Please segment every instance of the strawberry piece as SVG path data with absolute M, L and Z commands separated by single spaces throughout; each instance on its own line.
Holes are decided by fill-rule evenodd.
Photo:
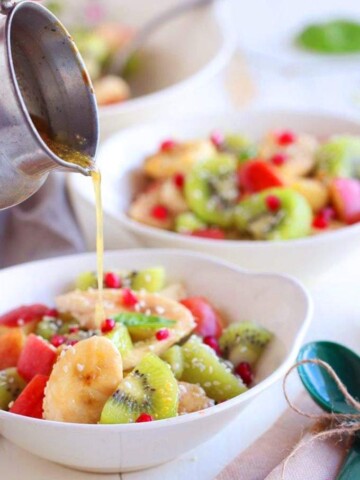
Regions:
M 25 343 L 25 336 L 20 328 L 11 328 L 5 333 L 0 336 L 0 370 L 2 370 L 11 367 L 16 367 Z
M 261 160 L 254 160 L 243 165 L 238 172 L 238 178 L 240 186 L 247 193 L 255 193 L 273 187 L 280 187 L 285 185 L 283 181 L 273 166 Z
M 12 413 L 35 418 L 42 419 L 43 415 L 43 402 L 45 393 L 45 389 L 47 382 L 49 378 L 48 376 L 38 374 L 34 377 L 21 393 L 12 406 L 9 410 Z
M 189 309 L 193 316 L 196 324 L 195 332 L 203 337 L 211 337 L 220 338 L 223 329 L 221 317 L 216 310 L 205 298 L 199 297 L 189 297 L 179 302 Z
M 53 366 L 57 359 L 57 349 L 41 338 L 33 334 L 30 334 L 21 353 L 17 367 L 20 375 L 28 382 L 38 374 L 47 375 L 47 377 L 51 373 Z

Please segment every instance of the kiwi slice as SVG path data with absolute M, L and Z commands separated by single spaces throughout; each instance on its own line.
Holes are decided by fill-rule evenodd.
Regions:
M 35 334 L 47 340 L 50 340 L 54 335 L 58 334 L 59 330 L 58 320 L 53 318 L 47 317 L 49 318 L 46 318 L 41 321 L 36 325 Z
M 8 410 L 9 403 L 15 400 L 26 386 L 26 383 L 18 373 L 16 368 L 10 368 L 0 371 L 0 410 Z
M 234 207 L 238 200 L 239 192 L 236 174 L 237 165 L 237 161 L 234 156 L 226 154 L 222 154 L 215 157 L 197 163 L 186 178 L 184 189 L 185 198 L 190 208 L 202 221 L 222 227 L 228 227 L 233 224 L 234 216 Z
M 234 397 L 246 391 L 247 387 L 242 382 L 240 378 L 232 374 L 226 363 L 222 362 L 212 349 L 203 343 L 199 337 L 193 336 L 182 346 L 184 361 L 184 371 L 181 380 L 187 382 L 200 385 L 205 391 L 208 397 L 212 398 L 217 402 L 221 402 Z
M 133 349 L 133 344 L 129 333 L 127 327 L 122 324 L 118 324 L 113 330 L 105 335 L 108 339 L 112 341 L 121 354 L 124 359 L 127 353 Z
M 100 423 L 105 424 L 131 423 L 136 421 L 140 414 L 145 413 L 149 414 L 156 420 L 173 417 L 177 415 L 178 405 L 178 384 L 168 364 L 152 353 L 149 353 L 143 358 L 135 369 L 126 377 L 122 381 L 113 395 L 109 398 L 104 407 L 100 419 Z
M 321 146 L 316 153 L 317 167 L 317 175 L 321 178 L 328 178 L 347 177 L 360 178 L 360 137 L 347 135 L 342 136 L 337 136 L 332 138 L 326 143 Z
M 235 215 L 237 228 L 241 233 L 250 235 L 254 240 L 284 240 L 304 237 L 310 234 L 312 221 L 312 211 L 309 203 L 302 195 L 289 188 L 272 188 L 263 191 L 259 194 L 255 194 L 238 204 Z M 279 202 L 279 208 L 275 210 L 269 208 L 268 203 L 269 197 L 275 197 Z
M 156 331 L 162 328 L 169 328 L 173 327 L 176 322 L 172 320 L 157 316 L 153 315 L 147 315 L 143 313 L 137 312 L 122 312 L 112 317 L 116 322 L 121 323 L 126 326 L 130 334 L 132 339 L 135 341 L 143 340 L 153 336 Z
M 141 290 L 143 289 L 151 293 L 161 291 L 165 286 L 165 269 L 162 267 L 155 267 L 146 269 L 140 271 L 135 274 L 132 280 L 132 286 L 131 284 L 133 290 Z
M 256 157 L 257 153 L 257 149 L 255 145 L 245 136 L 240 134 L 229 134 L 225 136 L 224 147 L 225 151 L 234 154 L 237 158 L 240 164 L 244 163 L 248 160 Z
M 174 345 L 162 354 L 161 358 L 169 364 L 175 376 L 175 378 L 179 380 L 182 376 L 184 368 L 184 360 L 183 356 L 182 349 L 179 345 Z
M 207 228 L 207 224 L 198 218 L 194 213 L 190 212 L 186 212 L 178 215 L 175 219 L 175 230 L 179 233 L 189 233 L 193 231 L 200 230 Z
M 75 287 L 80 290 L 85 291 L 91 288 L 97 288 L 97 278 L 95 273 L 93 272 L 84 272 L 80 274 L 76 277 L 75 283 Z
M 247 362 L 252 366 L 254 366 L 272 337 L 272 334 L 264 328 L 252 322 L 241 322 L 232 324 L 225 328 L 219 340 L 219 345 L 224 357 L 232 362 L 236 366 L 242 362 Z

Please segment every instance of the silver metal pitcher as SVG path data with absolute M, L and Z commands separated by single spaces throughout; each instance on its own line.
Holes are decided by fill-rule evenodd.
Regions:
M 12 0 L 0 0 L 0 43 L 0 210 L 17 204 L 25 200 L 38 190 L 52 170 L 75 171 L 89 176 L 89 169 L 63 160 L 54 153 L 41 138 L 38 128 L 39 122 L 47 126 L 53 135 L 77 151 L 86 154 L 94 160 L 98 141 L 98 120 L 96 102 L 91 83 L 83 62 L 69 34 L 56 17 L 43 6 L 27 0 L 17 3 Z

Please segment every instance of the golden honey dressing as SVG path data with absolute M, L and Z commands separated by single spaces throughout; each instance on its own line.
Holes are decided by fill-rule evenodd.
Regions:
M 85 168 L 89 168 L 92 178 L 95 196 L 96 216 L 96 237 L 97 269 L 98 297 L 95 313 L 95 322 L 99 327 L 105 317 L 103 301 L 103 264 L 104 250 L 103 227 L 103 215 L 101 189 L 101 176 L 100 172 L 96 167 L 92 158 L 61 141 L 53 138 L 50 130 L 47 124 L 41 119 L 35 116 L 31 116 L 33 122 L 38 132 L 42 139 L 53 153 L 63 160 Z

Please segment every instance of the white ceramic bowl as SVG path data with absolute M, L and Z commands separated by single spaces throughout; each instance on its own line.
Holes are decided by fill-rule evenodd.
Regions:
M 149 423 L 125 425 L 79 425 L 37 420 L 0 411 L 0 433 L 9 440 L 28 451 L 43 458 L 77 469 L 98 472 L 115 472 L 141 469 L 166 462 L 197 446 L 216 434 L 224 427 L 256 396 L 280 379 L 293 362 L 309 325 L 312 312 L 312 305 L 307 293 L 296 281 L 277 275 L 255 275 L 247 273 L 218 260 L 197 254 L 170 250 L 133 250 L 105 254 L 105 266 L 109 268 L 140 269 L 148 266 L 163 265 L 166 269 L 169 281 L 182 281 L 190 293 L 208 297 L 233 321 L 251 320 L 260 323 L 273 332 L 275 336 L 263 357 L 256 376 L 256 385 L 247 392 L 231 400 L 206 410 L 171 419 Z M 0 312 L 23 304 L 41 301 L 51 305 L 55 295 L 68 289 L 76 275 L 82 271 L 95 268 L 95 254 L 85 254 L 25 264 L 0 271 Z
M 335 265 L 342 259 L 351 254 L 355 248 L 360 248 L 360 224 L 312 237 L 297 240 L 269 242 L 263 241 L 225 241 L 198 239 L 150 227 L 131 220 L 126 214 L 131 200 L 141 183 L 136 172 L 140 169 L 145 156 L 156 149 L 162 139 L 170 137 L 181 139 L 205 137 L 214 129 L 244 132 L 256 139 L 270 129 L 286 128 L 301 132 L 307 132 L 322 136 L 345 133 L 360 134 L 360 124 L 354 120 L 328 113 L 307 112 L 266 109 L 235 113 L 212 114 L 205 117 L 191 117 L 162 124 L 146 125 L 132 128 L 115 135 L 105 143 L 99 153 L 98 162 L 103 174 L 103 202 L 105 217 L 105 238 L 107 247 L 111 249 L 138 246 L 184 248 L 208 253 L 233 262 L 245 268 L 257 271 L 271 271 L 292 274 L 303 280 L 312 279 Z M 91 182 L 86 178 L 73 174 L 69 179 L 71 198 L 89 248 L 93 249 L 95 240 L 94 207 L 94 199 Z
M 141 121 L 157 119 L 161 115 L 176 110 L 189 101 L 188 97 L 207 84 L 221 72 L 230 58 L 236 44 L 231 23 L 231 0 L 223 0 L 209 7 L 194 10 L 175 19 L 152 35 L 143 51 L 141 69 L 130 81 L 134 98 L 123 103 L 100 107 L 99 112 L 102 139 L 117 130 Z M 148 20 L 173 5 L 177 4 L 179 0 L 159 0 L 155 1 L 133 0 L 104 0 L 105 18 L 139 28 Z M 76 24 L 84 18 L 84 5 L 89 4 L 89 0 L 80 0 L 76 2 L 64 0 L 68 5 L 68 13 L 63 14 L 67 25 Z

